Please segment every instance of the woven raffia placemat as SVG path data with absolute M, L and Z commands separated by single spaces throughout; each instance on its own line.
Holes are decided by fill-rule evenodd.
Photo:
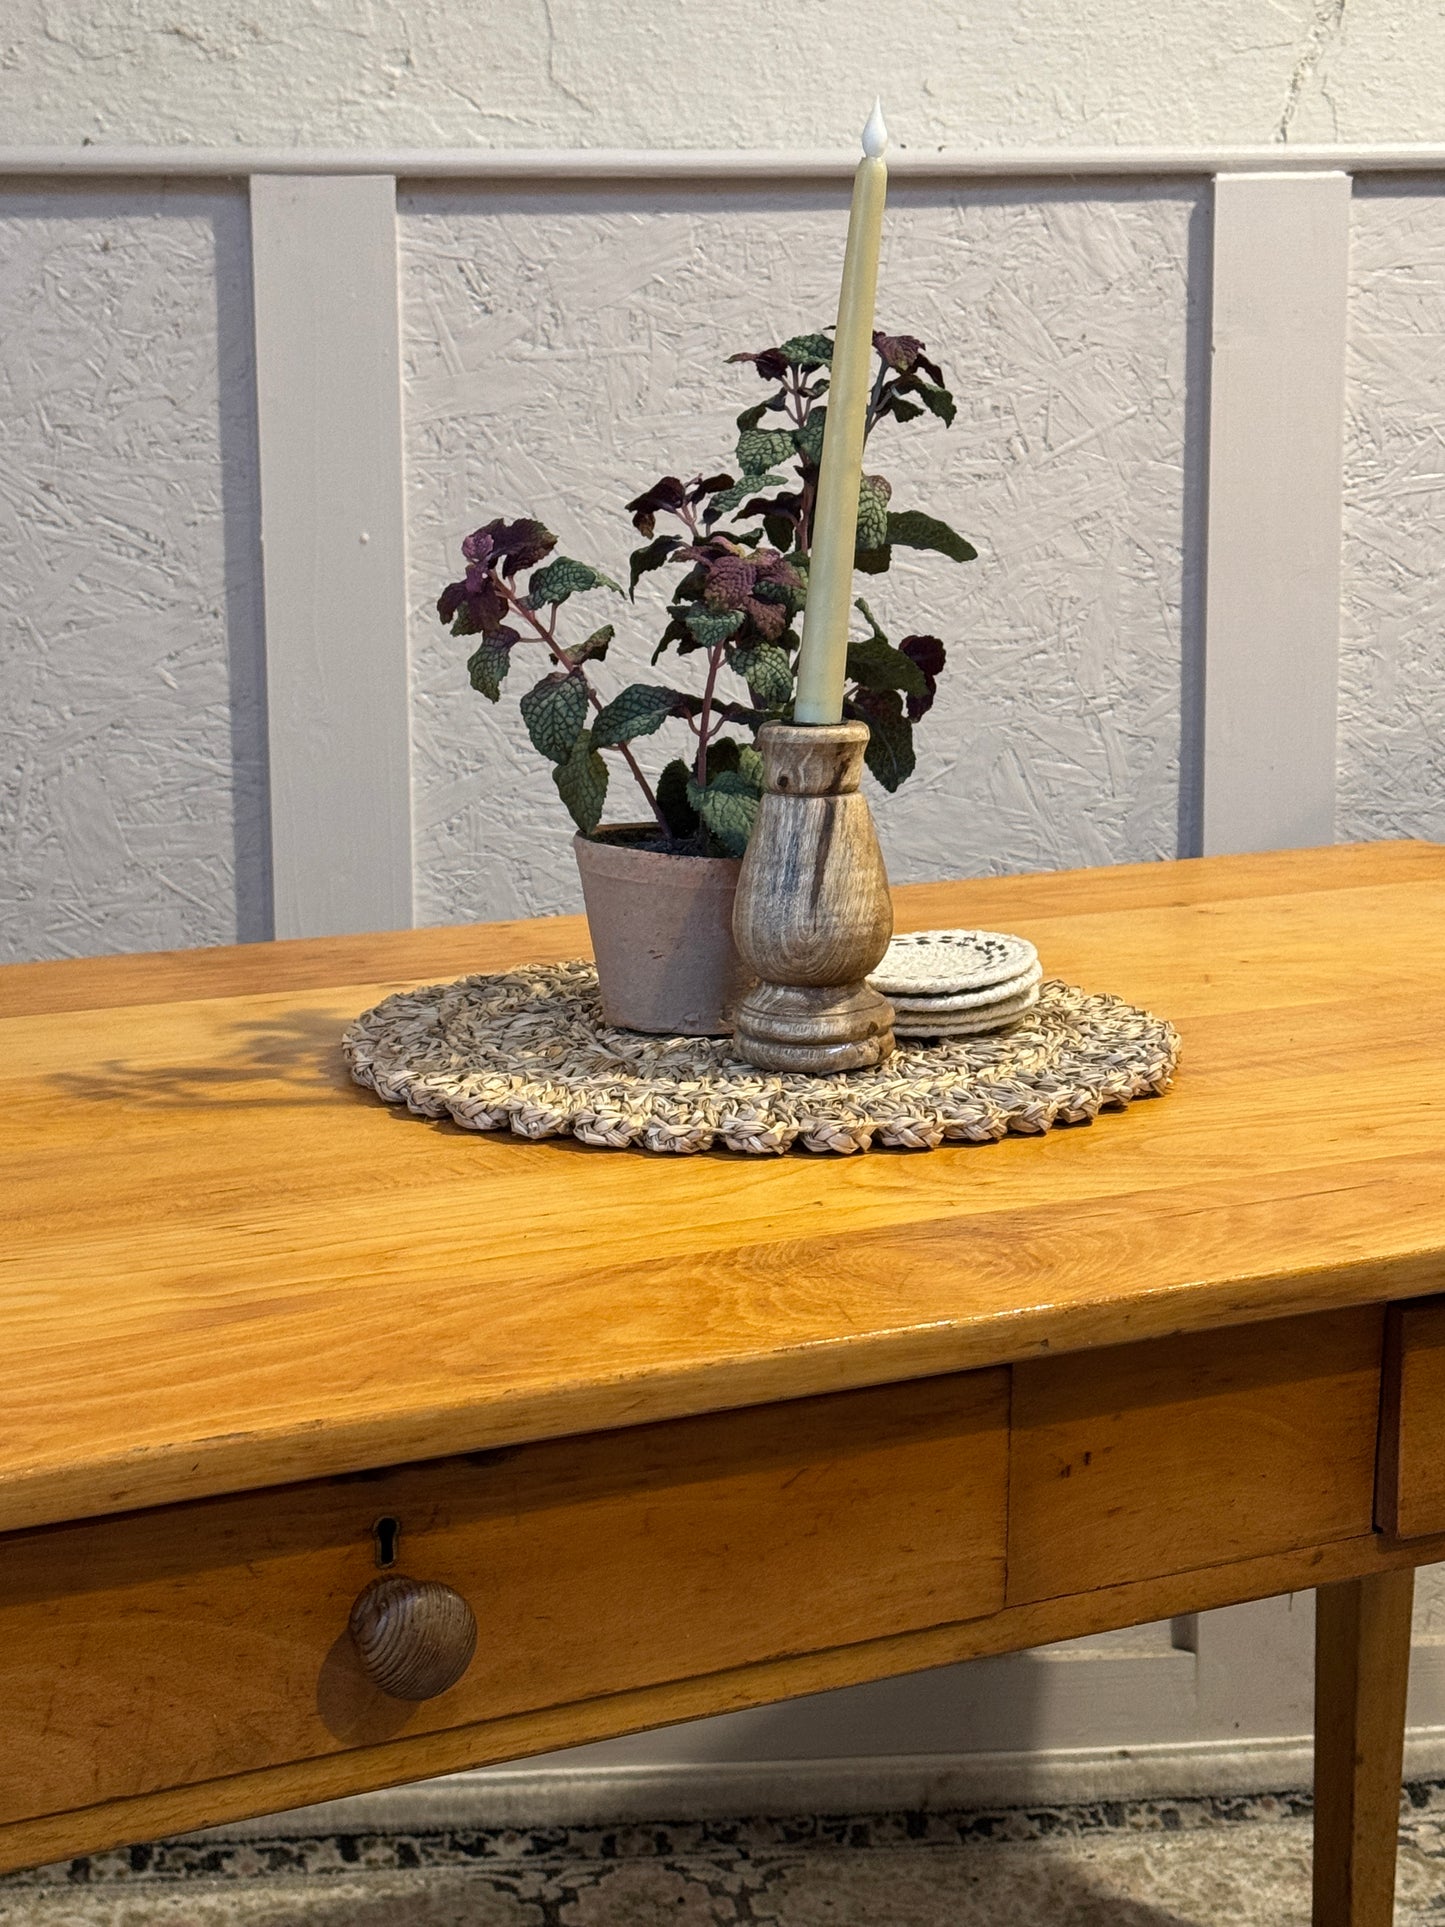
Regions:
M 931 1043 L 903 1042 L 888 1063 L 871 1070 L 815 1077 L 761 1071 L 731 1056 L 731 1040 L 649 1036 L 608 1026 L 602 1018 L 593 965 L 577 961 L 526 967 L 393 995 L 355 1020 L 342 1041 L 352 1076 L 387 1101 L 479 1131 L 509 1130 L 532 1140 L 568 1134 L 589 1145 L 684 1154 L 715 1148 L 774 1155 L 798 1145 L 810 1151 L 850 1153 L 881 1146 L 928 1150 L 947 1140 L 980 1142 L 1092 1119 L 1098 1111 L 1166 1090 L 1179 1057 L 1179 1037 L 1169 1023 L 1111 997 L 1046 980 L 1038 1005 L 1010 1032 Z

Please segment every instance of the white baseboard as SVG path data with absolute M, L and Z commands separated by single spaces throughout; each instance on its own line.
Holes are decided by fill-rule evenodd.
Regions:
M 1221 1742 L 1033 1752 L 667 1765 L 493 1768 L 391 1789 L 215 1830 L 210 1837 L 229 1838 L 362 1831 L 388 1832 L 601 1825 L 903 1810 L 977 1809 L 1023 1805 L 1071 1805 L 1106 1799 L 1181 1798 L 1298 1790 L 1310 1786 L 1313 1748 L 1308 1735 L 1247 1743 Z M 1416 1729 L 1406 1738 L 1406 1779 L 1445 1778 L 1445 1726 Z

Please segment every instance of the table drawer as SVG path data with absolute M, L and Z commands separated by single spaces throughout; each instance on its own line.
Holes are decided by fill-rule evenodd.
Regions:
M 501 1451 L 21 1534 L 0 1540 L 0 1695 L 7 1739 L 0 1760 L 0 1821 L 10 1821 L 793 1654 L 983 1615 L 1003 1604 L 1009 1374 L 999 1369 Z M 480 1628 L 476 1656 L 459 1684 L 418 1705 L 385 1696 L 363 1676 L 346 1629 L 353 1598 L 376 1576 L 376 1521 L 398 1521 L 396 1571 L 452 1586 L 470 1602 Z
M 1392 1306 L 1387 1311 L 1375 1520 L 1382 1531 L 1402 1539 L 1445 1533 L 1445 1296 Z
M 1009 1603 L 1055 1597 L 1369 1534 L 1371 1530 L 1383 1317 L 1378 1307 L 1249 1325 L 1032 1362 L 1015 1367 L 1008 1588 Z

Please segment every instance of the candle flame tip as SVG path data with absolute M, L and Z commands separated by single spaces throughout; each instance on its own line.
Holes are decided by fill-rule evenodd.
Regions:
M 880 158 L 888 145 L 888 133 L 881 106 L 881 98 L 876 98 L 862 134 L 862 144 L 865 155 L 872 159 Z

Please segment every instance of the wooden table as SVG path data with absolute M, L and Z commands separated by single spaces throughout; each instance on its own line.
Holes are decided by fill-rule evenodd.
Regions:
M 1358 1927 L 1389 1920 L 1413 1567 L 1445 1556 L 1445 1296 L 1445 1108 L 1445 848 L 1393 844 L 900 889 L 899 927 L 974 922 L 1032 936 L 1052 971 L 1175 1018 L 1186 1046 L 1176 1090 L 1080 1130 L 923 1154 L 666 1159 L 475 1135 L 390 1110 L 346 1082 L 335 1045 L 342 1022 L 391 987 L 580 950 L 575 919 L 14 967 L 0 974 L 4 1346 L 0 1346 L 0 1864 L 12 1866 L 840 1685 L 1305 1587 L 1319 1588 L 1317 1922 Z M 394 1549 L 395 1570 L 456 1589 L 481 1625 L 477 1655 L 456 1686 L 417 1703 L 378 1690 L 346 1635 L 350 1605 Z

